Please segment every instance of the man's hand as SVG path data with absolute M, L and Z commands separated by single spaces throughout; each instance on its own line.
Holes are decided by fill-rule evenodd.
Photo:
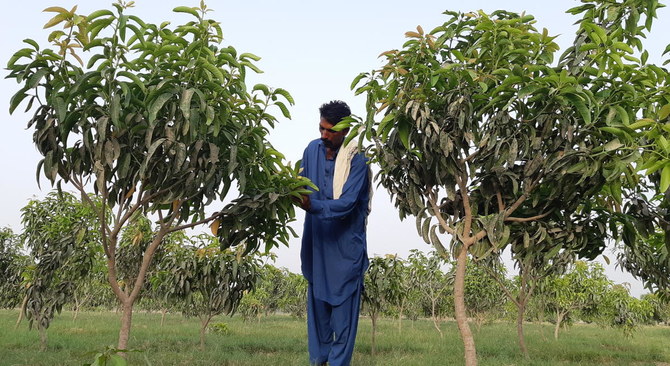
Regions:
M 295 203 L 299 205 L 300 207 L 306 211 L 309 211 L 311 208 L 311 202 L 309 196 L 309 195 L 302 194 L 300 199 L 294 197 L 293 199 Z

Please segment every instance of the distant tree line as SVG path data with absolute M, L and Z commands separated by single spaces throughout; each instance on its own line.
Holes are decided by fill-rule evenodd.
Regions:
M 50 323 L 63 308 L 72 310 L 75 319 L 80 311 L 120 311 L 120 304 L 107 282 L 108 270 L 99 240 L 93 233 L 96 219 L 77 198 L 70 194 L 53 192 L 42 200 L 32 200 L 22 211 L 24 230 L 18 234 L 7 228 L 0 229 L 0 272 L 4 280 L 0 284 L 0 307 L 20 309 L 17 327 L 23 315 L 40 331 L 41 347 L 47 347 L 46 331 Z M 275 257 L 271 254 L 243 254 L 240 250 L 222 249 L 216 237 L 206 234 L 188 236 L 181 231 L 167 236 L 149 268 L 145 285 L 137 304 L 139 310 L 181 314 L 201 320 L 200 341 L 203 348 L 207 331 L 213 316 L 238 314 L 248 321 L 261 322 L 262 318 L 274 314 L 283 314 L 305 319 L 307 282 L 301 275 L 271 264 Z M 533 293 L 524 295 L 526 303 L 521 314 L 522 322 L 549 322 L 555 325 L 555 338 L 560 330 L 576 322 L 592 323 L 621 329 L 628 336 L 640 325 L 670 324 L 670 305 L 665 297 L 655 294 L 644 295 L 640 300 L 631 296 L 627 287 L 613 282 L 607 278 L 601 265 L 595 262 L 571 261 L 565 264 L 563 271 L 536 277 L 509 276 L 498 255 L 483 261 L 469 260 L 465 275 L 465 298 L 469 317 L 477 326 L 496 321 L 514 321 L 519 315 L 518 298 L 531 287 Z M 423 318 L 432 320 L 438 333 L 442 337 L 441 323 L 454 317 L 454 272 L 457 265 L 436 251 L 424 252 L 413 249 L 407 259 L 392 255 L 371 258 L 365 278 L 363 314 L 372 320 L 374 349 L 377 322 L 380 317 L 397 319 L 398 330 L 402 332 L 403 322 Z M 157 227 L 145 216 L 137 215 L 122 233 L 116 260 L 121 287 L 134 281 L 138 265 Z

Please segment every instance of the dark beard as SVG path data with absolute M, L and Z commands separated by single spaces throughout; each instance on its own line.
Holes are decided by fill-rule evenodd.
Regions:
M 321 140 L 326 147 L 332 149 L 333 147 L 332 142 L 326 139 L 321 139 Z

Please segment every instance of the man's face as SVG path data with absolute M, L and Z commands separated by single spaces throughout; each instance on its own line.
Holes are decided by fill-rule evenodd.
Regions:
M 319 125 L 319 128 L 321 136 L 321 139 L 326 147 L 332 150 L 338 149 L 342 144 L 347 134 L 348 130 L 346 129 L 339 131 L 333 131 L 332 129 L 334 125 L 329 122 L 325 119 L 321 117 Z

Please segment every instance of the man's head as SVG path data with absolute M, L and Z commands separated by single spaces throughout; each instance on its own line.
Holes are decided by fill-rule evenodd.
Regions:
M 349 129 L 347 128 L 337 132 L 331 129 L 344 118 L 350 116 L 351 112 L 349 106 L 343 101 L 336 100 L 324 104 L 319 108 L 320 114 L 320 119 L 319 128 L 322 140 L 325 146 L 331 149 L 338 149 L 342 144 Z

